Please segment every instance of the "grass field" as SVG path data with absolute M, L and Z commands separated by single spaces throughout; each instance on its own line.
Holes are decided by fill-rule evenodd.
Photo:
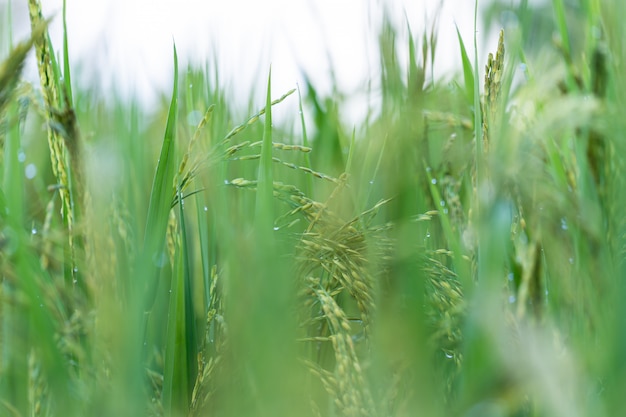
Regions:
M 621 0 L 553 0 L 545 5 L 496 3 L 484 10 L 487 23 L 507 15 L 507 24 L 486 63 L 475 52 L 476 39 L 459 39 L 458 51 L 438 51 L 436 31 L 414 33 L 407 43 L 399 43 L 396 26 L 382 16 L 379 36 L 380 76 L 370 94 L 381 101 L 358 126 L 344 126 L 341 115 L 345 105 L 341 91 L 322 97 L 311 84 L 289 92 L 273 91 L 268 67 L 265 99 L 242 108 L 222 88 L 210 62 L 203 68 L 179 68 L 174 48 L 171 96 L 155 114 L 138 105 L 73 87 L 67 42 L 52 46 L 38 0 L 29 0 L 32 28 L 31 39 L 12 40 L 10 14 L 2 12 L 0 80 L 0 416 L 615 416 L 622 415 L 626 382 L 625 154 L 626 148 L 626 30 L 621 22 L 626 6 Z M 463 64 L 452 81 L 426 76 L 438 54 L 458 54 Z M 20 72 L 32 49 L 42 81 L 37 86 L 20 80 Z M 275 107 L 293 115 L 291 122 L 272 124 Z

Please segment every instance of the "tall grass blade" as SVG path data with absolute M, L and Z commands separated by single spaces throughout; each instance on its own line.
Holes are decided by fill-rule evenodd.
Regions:
M 273 189 L 272 132 L 271 83 L 271 68 L 270 68 L 267 85 L 267 90 L 265 114 L 265 120 L 261 150 L 261 156 L 259 164 L 255 220 L 257 233 L 267 236 L 268 232 L 272 230 L 274 218 L 273 211 Z
M 69 56 L 68 36 L 67 23 L 67 0 L 64 0 L 63 3 L 63 84 L 66 102 L 69 108 L 73 107 L 73 99 L 71 79 L 71 74 Z
M 141 267 L 151 271 L 150 275 L 154 275 L 157 270 L 157 266 L 162 263 L 165 256 L 163 252 L 165 236 L 169 214 L 174 196 L 174 187 L 173 183 L 178 167 L 175 155 L 175 140 L 177 124 L 178 106 L 178 58 L 175 44 L 173 48 L 174 64 L 174 78 L 172 96 L 168 114 L 164 137 L 153 181 L 145 229 Z M 147 287 L 141 290 L 147 290 L 146 307 L 149 309 L 153 302 L 158 282 L 146 282 Z
M 298 84 L 297 88 L 299 108 L 300 121 L 302 130 L 302 140 L 303 146 L 308 147 L 310 146 L 307 132 L 306 125 L 302 103 L 302 98 L 300 89 Z M 313 183 L 313 179 L 311 176 L 307 176 L 305 182 L 306 180 L 305 194 L 312 197 Z M 310 157 L 309 153 L 304 153 L 304 166 L 307 168 L 312 169 Z
M 211 296 L 210 292 L 211 284 L 211 270 L 216 261 L 216 243 L 217 237 L 214 228 L 210 225 L 208 217 L 209 215 L 209 208 L 205 197 L 205 193 L 199 193 L 195 195 L 196 205 L 196 213 L 198 224 L 198 232 L 200 256 L 202 271 L 202 279 L 204 294 L 204 312 L 206 316 L 208 309 L 211 304 Z M 212 217 L 214 212 L 210 212 Z
M 461 55 L 464 80 L 465 90 L 466 97 L 470 105 L 475 106 L 474 98 L 475 92 L 474 86 L 475 82 L 475 75 L 473 71 L 472 65 L 467 53 L 464 43 L 457 25 L 456 27 L 457 35 L 459 43 Z M 474 110 L 477 111 L 476 107 Z
M 566 80 L 566 84 L 569 91 L 575 91 L 579 90 L 579 86 L 576 80 L 576 75 L 574 72 L 574 66 L 572 60 L 572 49 L 570 37 L 567 25 L 566 12 L 565 5 L 563 0 L 553 0 L 552 3 L 558 31 L 560 39 L 562 51 L 566 65 L 567 73 Z
M 193 385 L 196 378 L 197 366 L 198 341 L 196 337 L 193 300 L 192 293 L 192 277 L 189 264 L 189 252 L 184 209 L 184 203 L 182 192 L 179 188 L 178 209 L 180 234 L 178 238 L 178 244 L 173 276 L 171 280 L 170 299 L 167 332 L 167 342 L 165 354 L 164 386 L 163 391 L 163 404 L 168 415 L 186 415 L 189 410 Z
M 483 146 L 482 127 L 483 123 L 482 118 L 482 114 L 481 101 L 479 87 L 479 73 L 478 52 L 477 39 L 478 5 L 478 0 L 475 0 L 474 21 L 474 34 L 473 38 L 474 48 L 474 69 L 473 73 L 474 85 L 473 101 L 474 105 L 474 135 L 476 150 L 475 160 L 476 168 L 476 186 L 479 187 L 483 177 Z

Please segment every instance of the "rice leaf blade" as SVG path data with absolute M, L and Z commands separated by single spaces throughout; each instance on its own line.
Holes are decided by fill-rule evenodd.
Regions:
M 458 28 L 458 26 L 456 26 L 457 35 L 460 48 L 464 80 L 466 98 L 467 98 L 469 104 L 474 106 L 474 96 L 475 92 L 474 85 L 475 82 L 472 65 L 467 53 L 462 37 Z
M 153 181 L 145 229 L 143 249 L 143 255 L 141 261 L 144 267 L 151 265 L 150 270 L 154 270 L 155 264 L 163 255 L 162 253 L 169 214 L 174 195 L 173 183 L 178 165 L 176 161 L 175 150 L 175 141 L 177 124 L 178 104 L 178 58 L 175 44 L 173 48 L 174 64 L 174 76 L 173 89 L 162 146 Z M 153 302 L 156 283 L 146 284 L 152 287 L 146 300 L 148 307 Z
M 272 135 L 272 112 L 271 89 L 271 68 L 270 68 L 267 85 L 267 91 L 265 113 L 265 120 L 261 150 L 261 155 L 259 163 L 257 190 L 255 221 L 258 233 L 265 237 L 272 228 L 274 219 L 273 212 L 273 184 Z

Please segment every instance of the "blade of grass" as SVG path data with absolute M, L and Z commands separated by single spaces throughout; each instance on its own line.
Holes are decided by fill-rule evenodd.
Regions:
M 64 88 L 65 98 L 67 103 L 70 108 L 73 107 L 73 98 L 71 80 L 71 75 L 69 57 L 68 37 L 67 22 L 67 13 L 66 0 L 63 0 L 63 52 L 64 56 L 63 69 L 64 67 L 63 74 Z
M 210 292 L 211 284 L 211 271 L 212 267 L 215 263 L 215 242 L 218 240 L 213 228 L 210 228 L 207 217 L 209 209 L 203 192 L 195 194 L 196 205 L 196 209 L 198 225 L 198 230 L 200 257 L 202 268 L 202 280 L 204 288 L 204 312 L 206 316 L 208 309 L 211 304 L 211 296 Z
M 559 32 L 563 54 L 566 62 L 566 67 L 567 71 L 566 76 L 566 82 L 569 91 L 578 91 L 579 89 L 574 72 L 574 66 L 572 62 L 572 55 L 570 38 L 567 25 L 565 6 L 563 0 L 554 0 L 552 1 L 557 28 Z
M 183 265 L 183 305 L 179 314 L 178 325 L 184 325 L 184 344 L 181 348 L 181 354 L 184 349 L 186 361 L 183 364 L 183 372 L 185 372 L 187 392 L 180 392 L 181 400 L 186 400 L 187 405 L 190 403 L 192 390 L 196 379 L 197 367 L 198 343 L 196 332 L 195 314 L 193 292 L 194 294 L 194 287 L 193 278 L 190 267 L 189 258 L 190 249 L 188 241 L 187 229 L 184 216 L 184 200 L 182 200 L 182 191 L 180 191 L 179 213 L 180 219 L 180 236 L 181 242 L 180 246 L 181 258 Z M 184 319 L 180 319 L 180 314 L 184 314 Z
M 469 104 L 475 106 L 474 97 L 475 92 L 474 85 L 474 77 L 472 65 L 467 53 L 464 43 L 457 25 L 455 25 L 459 42 L 461 55 L 463 72 L 465 88 L 466 97 Z
M 302 98 L 300 89 L 298 84 L 297 87 L 299 107 L 299 112 L 302 130 L 302 134 L 303 146 L 310 147 L 306 128 L 306 124 L 304 114 L 302 103 Z M 313 178 L 310 176 L 306 176 L 305 190 L 304 191 L 307 196 L 312 196 L 313 184 Z M 309 153 L 304 153 L 304 166 L 311 169 L 311 164 L 310 157 Z
M 171 415 L 184 415 L 188 413 L 192 390 L 196 375 L 197 341 L 196 336 L 192 292 L 192 278 L 189 265 L 187 236 L 184 212 L 184 202 L 182 192 L 179 188 L 178 208 L 180 233 L 174 272 L 171 282 L 170 299 L 165 357 L 163 400 L 164 410 Z
M 353 127 L 353 129 L 351 137 L 350 146 L 347 159 L 346 164 L 345 172 L 349 174 L 352 172 L 352 165 L 355 149 L 355 137 L 356 133 L 355 131 L 356 127 Z
M 13 120 L 3 133 L 5 141 L 4 146 L 4 164 L 2 188 L 8 197 L 6 204 L 3 208 L 0 230 L 3 235 L 2 251 L 10 256 L 13 252 L 17 252 L 16 259 L 11 259 L 15 264 L 16 269 L 22 268 L 20 254 L 20 243 L 24 221 L 23 219 L 24 203 L 23 176 L 20 168 L 19 155 L 21 143 L 17 118 L 17 103 L 9 103 L 7 114 L 9 120 Z M 18 328 L 24 325 L 19 309 L 9 303 L 4 303 L 0 306 L 2 325 L 2 358 L 1 362 L 2 374 L 0 381 L 0 398 L 4 398 L 18 408 L 22 408 L 26 403 L 26 379 L 20 369 L 20 365 L 26 362 L 26 353 L 23 348 L 23 342 L 17 338 L 11 344 L 12 333 Z M 1 285 L 3 297 L 8 297 L 16 292 L 15 287 L 12 283 L 2 280 Z
M 21 148 L 21 143 L 17 104 L 12 104 L 9 109 L 8 116 L 9 123 L 11 124 L 7 130 L 5 139 L 4 154 L 3 188 L 9 199 L 7 200 L 9 213 L 18 225 L 23 225 L 24 178 L 22 170 L 23 165 L 19 160 L 19 155 Z
M 368 190 L 362 205 L 361 208 L 361 212 L 365 211 L 365 209 L 370 203 L 371 198 L 373 191 L 373 185 L 377 182 L 380 177 L 379 175 L 385 152 L 387 144 L 388 137 L 385 136 L 379 153 L 374 171 L 368 185 Z
M 167 326 L 167 339 L 165 349 L 163 380 L 162 403 L 166 415 L 186 415 L 188 411 L 188 403 L 185 396 L 189 390 L 186 365 L 188 361 L 185 345 L 185 337 L 184 278 L 186 266 L 181 242 L 178 248 L 171 281 Z
M 274 217 L 273 214 L 273 190 L 272 129 L 271 86 L 271 67 L 268 78 L 267 89 L 265 119 L 263 138 L 261 149 L 261 156 L 259 164 L 257 190 L 255 221 L 258 234 L 265 236 L 272 230 Z
M 175 142 L 178 108 L 178 58 L 175 44 L 173 48 L 174 64 L 174 77 L 172 97 L 169 109 L 165 132 L 160 154 L 153 181 L 145 229 L 142 262 L 142 268 L 149 267 L 152 276 L 156 271 L 156 267 L 164 255 L 163 251 L 165 235 L 170 210 L 174 193 L 173 183 L 178 167 L 175 156 Z M 157 282 L 146 282 L 148 289 L 145 308 L 149 309 L 153 302 L 157 287 Z
M 473 101 L 474 105 L 474 131 L 476 151 L 475 161 L 476 165 L 476 186 L 479 187 L 483 177 L 483 168 L 482 159 L 483 155 L 482 142 L 482 115 L 480 99 L 479 82 L 479 71 L 477 39 L 478 4 L 478 0 L 475 1 L 474 18 L 474 34 L 473 38 L 474 48 L 474 69 L 473 73 L 474 85 Z

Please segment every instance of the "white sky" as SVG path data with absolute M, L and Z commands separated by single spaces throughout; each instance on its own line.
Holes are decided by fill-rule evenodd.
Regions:
M 216 57 L 219 65 L 220 76 L 236 96 L 247 102 L 252 88 L 265 88 L 269 66 L 272 65 L 273 96 L 278 96 L 303 82 L 300 67 L 310 74 L 317 88 L 324 92 L 330 91 L 330 57 L 341 89 L 350 92 L 364 91 L 366 78 L 377 78 L 376 38 L 383 7 L 388 8 L 401 31 L 400 45 L 406 45 L 405 13 L 414 35 L 420 36 L 425 27 L 429 28 L 439 4 L 437 0 L 127 0 L 67 0 L 71 59 L 80 70 L 79 82 L 97 82 L 109 89 L 113 79 L 124 95 L 137 94 L 149 102 L 158 96 L 158 91 L 169 91 L 172 77 L 172 41 L 176 42 L 182 70 L 189 61 L 203 63 Z M 439 22 L 439 40 L 437 50 L 436 75 L 460 70 L 460 57 L 455 27 L 457 23 L 472 57 L 473 17 L 474 2 L 470 0 L 445 0 Z M 42 0 L 45 16 L 56 14 L 51 35 L 58 51 L 61 46 L 61 18 L 62 0 Z M 12 0 L 14 32 L 17 39 L 23 38 L 29 29 L 25 0 Z M 490 50 L 496 47 L 496 39 L 491 35 L 488 46 Z M 8 0 L 0 0 L 0 9 L 5 8 Z M 479 50 L 481 60 L 487 54 Z

